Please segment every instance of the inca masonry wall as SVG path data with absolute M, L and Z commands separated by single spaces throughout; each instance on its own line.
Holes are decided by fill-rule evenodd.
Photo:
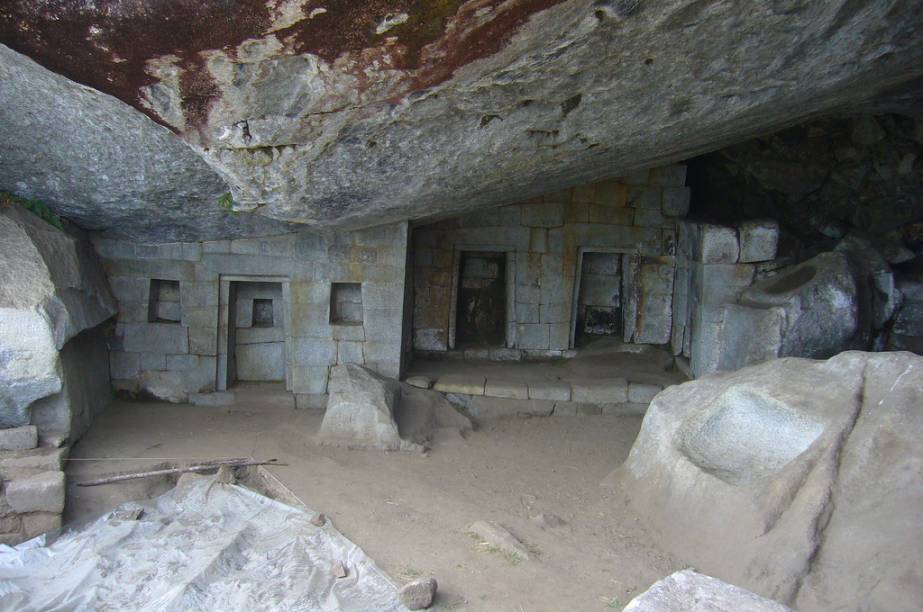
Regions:
M 447 351 L 453 348 L 453 321 L 459 260 L 461 251 L 501 251 L 507 253 L 507 344 L 492 356 L 558 356 L 570 347 L 575 285 L 581 251 L 615 251 L 626 255 L 625 284 L 631 288 L 626 296 L 624 340 L 637 343 L 664 344 L 670 342 L 676 221 L 688 212 L 690 193 L 685 184 L 686 166 L 672 165 L 554 193 L 523 203 L 475 213 L 413 229 L 413 259 L 414 277 L 413 346 L 418 351 Z
M 405 223 L 352 232 L 322 233 L 307 231 L 266 238 L 152 245 L 98 238 L 94 242 L 120 307 L 110 355 L 112 384 L 116 390 L 149 394 L 172 401 L 186 401 L 190 395 L 215 391 L 227 358 L 228 296 L 222 293 L 222 281 L 280 282 L 284 285 L 286 388 L 298 394 L 320 395 L 326 393 L 329 367 L 343 363 L 362 364 L 386 376 L 397 377 L 400 373 L 405 271 L 408 228 Z M 330 319 L 331 284 L 336 282 L 361 283 L 362 323 L 337 324 Z M 176 323 L 151 320 L 150 291 L 152 279 L 179 281 L 180 317 Z

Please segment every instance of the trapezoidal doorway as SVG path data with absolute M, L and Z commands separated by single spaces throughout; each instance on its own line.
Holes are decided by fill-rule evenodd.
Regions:
M 238 382 L 284 382 L 286 389 L 291 389 L 290 349 L 287 342 L 289 325 L 287 304 L 288 280 L 272 277 L 221 277 L 221 298 L 219 324 L 219 356 L 217 388 L 225 391 Z
M 574 293 L 571 336 L 570 347 L 578 348 L 595 339 L 602 337 L 622 337 L 624 330 L 624 307 L 629 289 L 626 274 L 628 270 L 628 255 L 622 252 L 584 249 L 580 249 L 578 256 L 577 280 Z
M 460 256 L 458 279 L 455 327 L 455 347 L 460 349 L 469 348 L 497 348 L 506 346 L 507 320 L 507 256 L 505 252 L 487 251 L 461 251 Z

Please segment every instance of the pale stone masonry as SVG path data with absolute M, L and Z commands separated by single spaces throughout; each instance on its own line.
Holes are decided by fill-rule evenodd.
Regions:
M 501 354 L 501 349 L 473 352 L 479 356 L 494 358 L 561 356 L 573 345 L 575 285 L 583 252 L 615 252 L 623 255 L 623 275 L 626 291 L 623 297 L 624 323 L 623 337 L 628 342 L 662 344 L 670 341 L 676 220 L 688 213 L 690 194 L 685 184 L 685 165 L 671 165 L 554 193 L 524 203 L 477 212 L 413 229 L 414 304 L 413 321 L 413 347 L 419 351 L 445 351 L 453 349 L 457 276 L 461 251 L 499 251 L 507 254 L 507 333 L 505 349 L 514 351 Z
M 94 242 L 119 303 L 119 313 L 111 350 L 111 376 L 115 390 L 149 394 L 172 401 L 186 401 L 190 395 L 215 391 L 222 383 L 222 371 L 228 368 L 228 327 L 228 309 L 230 305 L 229 282 L 277 282 L 283 285 L 284 333 L 287 390 L 300 394 L 320 395 L 326 393 L 329 367 L 341 363 L 362 364 L 386 376 L 397 377 L 400 373 L 405 271 L 408 225 L 402 223 L 354 232 L 322 233 L 307 231 L 265 238 L 151 245 L 97 238 Z M 152 321 L 150 305 L 152 280 L 179 281 L 180 309 L 178 322 Z M 361 287 L 360 321 L 352 320 L 340 325 L 330 317 L 332 283 L 355 283 Z

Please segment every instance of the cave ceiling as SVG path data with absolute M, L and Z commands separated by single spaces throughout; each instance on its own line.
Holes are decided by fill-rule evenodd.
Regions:
M 278 234 L 294 227 L 351 228 L 410 219 L 428 219 L 509 202 L 646 166 L 675 161 L 823 115 L 887 107 L 890 100 L 911 112 L 918 106 L 923 66 L 923 3 L 906 0 L 776 0 L 744 4 L 728 0 L 226 0 L 205 3 L 193 0 L 7 0 L 0 8 L 0 189 L 44 200 L 60 214 L 89 229 L 153 242 Z

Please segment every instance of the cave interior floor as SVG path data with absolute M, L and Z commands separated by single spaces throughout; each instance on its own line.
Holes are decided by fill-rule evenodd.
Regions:
M 170 478 L 147 479 L 94 487 L 77 487 L 76 483 L 101 475 L 216 458 L 250 456 L 286 464 L 267 468 L 310 508 L 325 513 L 341 532 L 365 550 L 397 584 L 426 574 L 437 577 L 440 587 L 435 610 L 515 610 L 610 609 L 624 604 L 655 581 L 683 566 L 656 547 L 642 529 L 616 485 L 600 483 L 625 459 L 640 428 L 640 416 L 509 418 L 491 421 L 471 433 L 440 433 L 428 453 L 353 451 L 319 444 L 314 438 L 322 419 L 322 412 L 295 409 L 275 401 L 262 402 L 257 392 L 237 397 L 235 406 L 222 408 L 165 403 L 118 400 L 97 418 L 89 432 L 73 447 L 67 466 L 68 488 L 65 522 L 90 519 L 125 501 L 156 496 L 173 486 Z M 478 520 L 496 521 L 520 538 L 533 553 L 531 560 L 519 560 L 485 548 L 467 532 L 467 526 Z M 535 517 L 550 513 L 566 521 L 563 526 L 549 527 Z

